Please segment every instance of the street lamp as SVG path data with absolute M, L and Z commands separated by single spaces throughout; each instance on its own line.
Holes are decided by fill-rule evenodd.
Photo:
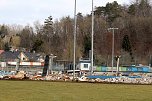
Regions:
M 94 37 L 93 39 L 94 35 L 94 6 L 93 8 L 94 4 L 93 6 L 93 0 L 92 1 L 92 30 L 91 39 L 92 37 L 91 42 L 91 76 L 93 73 L 93 41 Z
M 77 18 L 76 11 L 76 0 L 75 0 L 74 9 L 74 33 L 73 31 L 74 37 L 74 50 L 73 63 L 73 80 L 75 77 L 75 67 L 76 61 L 75 63 L 76 59 L 75 61 L 76 55 L 76 28 L 77 20 L 76 16 Z
M 113 33 L 112 37 L 113 35 L 112 40 L 112 71 L 113 73 L 113 68 L 114 56 L 114 30 L 118 30 L 118 28 L 108 28 L 108 30 L 112 30 L 112 35 Z

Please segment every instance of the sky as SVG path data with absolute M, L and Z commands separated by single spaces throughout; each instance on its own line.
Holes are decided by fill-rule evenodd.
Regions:
M 67 16 L 73 17 L 74 15 L 74 1 L 76 0 L 0 0 L 0 25 L 3 24 L 7 24 L 11 25 L 15 24 L 20 25 L 25 25 L 29 24 L 30 25 L 34 23 L 32 22 L 38 21 L 41 23 L 43 23 L 45 19 L 49 16 L 52 16 L 54 20 L 60 19 L 61 18 Z M 92 0 L 77 0 L 77 13 L 80 12 L 85 15 L 86 14 L 90 14 L 92 7 L 91 9 Z M 99 6 L 104 6 L 109 2 L 117 1 L 120 4 L 130 4 L 131 1 L 129 0 L 93 0 L 94 2 L 94 6 L 98 7 Z

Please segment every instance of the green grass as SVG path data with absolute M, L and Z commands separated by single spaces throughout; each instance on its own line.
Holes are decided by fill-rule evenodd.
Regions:
M 55 82 L 35 81 L 7 81 L 1 80 L 0 83 L 0 101 L 152 101 L 152 86 L 150 85 L 132 85 L 114 84 L 110 84 L 90 83 L 79 83 L 59 82 Z

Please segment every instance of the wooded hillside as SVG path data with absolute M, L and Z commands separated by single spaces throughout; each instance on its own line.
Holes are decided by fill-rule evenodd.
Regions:
M 136 1 L 129 5 L 121 5 L 116 2 L 108 3 L 104 6 L 96 7 L 94 12 L 95 16 L 95 23 L 94 30 L 95 28 L 94 39 L 94 56 L 96 65 L 106 65 L 111 66 L 112 42 L 112 31 L 108 31 L 108 28 L 113 27 L 120 29 L 116 30 L 114 35 L 115 39 L 115 47 L 114 54 L 115 56 L 120 55 L 121 57 L 120 62 L 122 65 L 131 64 L 143 64 L 147 65 L 151 63 L 152 47 L 152 6 L 148 0 L 134 0 Z M 34 51 L 47 54 L 53 54 L 57 55 L 58 59 L 62 59 L 72 61 L 73 59 L 73 39 L 74 19 L 69 16 L 60 18 L 59 20 L 53 20 L 53 16 L 50 16 L 44 20 L 44 24 L 40 24 L 39 21 L 34 22 L 34 26 L 32 27 L 27 25 L 23 27 L 19 25 L 8 25 L 0 24 L 0 49 L 8 50 L 12 47 L 17 48 L 25 48 L 29 51 Z M 76 52 L 77 62 L 81 57 L 85 58 L 89 58 L 89 52 L 91 49 L 91 13 L 86 15 L 81 13 L 77 13 L 77 39 Z

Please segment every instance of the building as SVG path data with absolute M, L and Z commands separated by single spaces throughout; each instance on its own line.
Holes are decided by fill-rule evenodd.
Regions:
M 20 51 L 5 51 L 0 54 L 1 66 L 4 65 L 2 66 L 6 66 L 6 65 L 3 64 L 7 64 L 7 66 L 11 66 L 16 66 L 19 61 L 19 65 L 22 66 L 42 66 L 44 65 L 44 61 L 43 56 L 40 55 L 40 54 L 28 52 Z
M 82 59 L 84 60 L 79 60 L 79 64 L 78 65 L 80 70 L 83 71 L 90 71 L 91 67 L 90 69 L 91 65 L 91 60 L 87 59 Z

